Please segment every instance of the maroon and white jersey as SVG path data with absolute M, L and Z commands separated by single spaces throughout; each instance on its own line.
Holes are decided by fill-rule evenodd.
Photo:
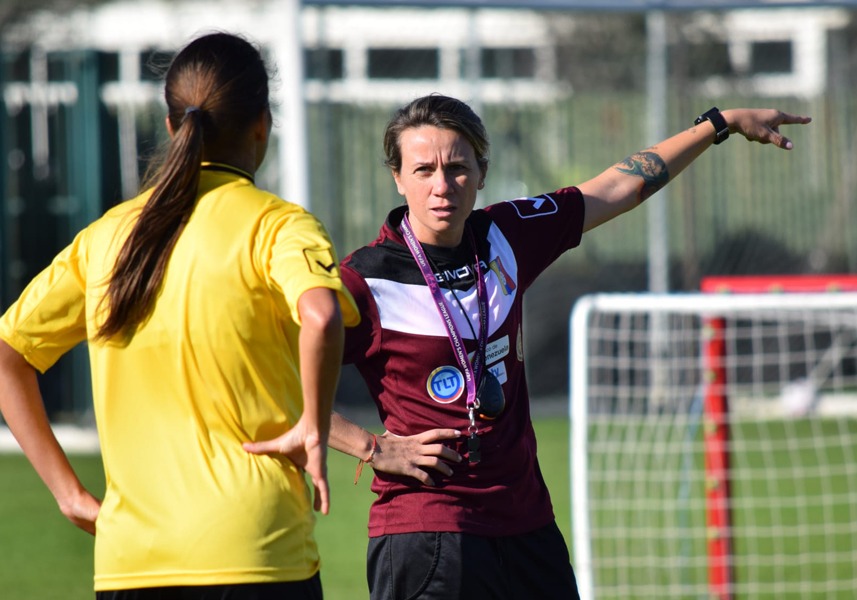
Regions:
M 378 496 L 370 510 L 369 537 L 391 534 L 430 531 L 452 531 L 488 536 L 508 535 L 529 532 L 554 520 L 550 499 L 536 457 L 536 441 L 530 418 L 529 400 L 525 376 L 522 333 L 523 293 L 542 271 L 565 251 L 580 244 L 585 206 L 580 191 L 572 187 L 548 194 L 499 203 L 474 211 L 468 219 L 478 246 L 473 250 L 467 235 L 456 249 L 423 245 L 471 360 L 477 345 L 479 313 L 475 281 L 475 261 L 478 257 L 487 289 L 489 310 L 486 365 L 502 384 L 506 400 L 506 410 L 494 420 L 477 419 L 481 444 L 481 462 L 454 464 L 451 478 L 432 470 L 435 487 L 424 486 L 414 479 L 376 472 L 371 488 Z M 341 277 L 355 298 L 363 318 L 359 326 L 346 330 L 345 363 L 355 363 L 365 380 L 387 432 L 405 437 L 440 427 L 458 428 L 465 435 L 447 443 L 465 457 L 468 426 L 465 380 L 430 289 L 398 230 L 406 209 L 405 205 L 391 212 L 376 241 L 348 256 L 342 263 Z

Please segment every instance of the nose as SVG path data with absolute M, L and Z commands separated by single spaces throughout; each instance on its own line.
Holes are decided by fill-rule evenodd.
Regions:
M 437 196 L 444 196 L 448 193 L 451 186 L 449 180 L 450 176 L 442 169 L 437 169 L 433 178 L 433 194 Z

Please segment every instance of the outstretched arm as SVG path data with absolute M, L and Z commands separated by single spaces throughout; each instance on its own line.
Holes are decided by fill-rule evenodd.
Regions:
M 327 451 L 330 428 L 330 416 L 340 372 L 344 340 L 343 322 L 335 292 L 326 288 L 313 288 L 303 293 L 298 302 L 301 324 L 299 340 L 301 382 L 303 393 L 303 413 L 294 427 L 275 439 L 243 444 L 246 451 L 257 454 L 275 453 L 284 455 L 309 474 L 315 489 L 314 509 L 326 515 L 329 511 L 329 489 L 327 477 Z
M 593 178 L 577 186 L 584 196 L 585 208 L 584 232 L 590 230 L 639 205 L 674 178 L 715 142 L 715 129 L 710 121 L 704 121 L 652 147 L 632 155 Z M 785 124 L 806 124 L 812 120 L 808 117 L 793 115 L 773 109 L 733 109 L 721 111 L 730 132 L 740 134 L 750 141 L 773 145 L 788 150 L 792 148 L 792 142 L 779 132 L 779 126 Z
M 76 526 L 91 534 L 95 535 L 95 523 L 100 507 L 100 501 L 90 494 L 79 480 L 51 429 L 38 385 L 35 369 L 14 349 L 4 341 L 0 340 L 0 411 L 14 436 L 37 473 L 52 493 L 62 513 Z
M 426 469 L 432 469 L 446 476 L 452 475 L 452 469 L 447 462 L 461 462 L 460 454 L 439 442 L 445 439 L 453 439 L 462 435 L 459 431 L 452 429 L 433 429 L 414 436 L 396 436 L 387 432 L 373 439 L 373 434 L 353 423 L 334 411 L 331 422 L 330 446 L 337 450 L 363 460 L 370 458 L 367 462 L 377 471 L 412 477 L 427 485 L 436 485 Z

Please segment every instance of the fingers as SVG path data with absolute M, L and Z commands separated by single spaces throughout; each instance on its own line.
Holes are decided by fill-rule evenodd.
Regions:
M 428 473 L 420 469 L 415 469 L 410 473 L 405 473 L 408 475 L 416 479 L 425 485 L 431 487 L 435 487 L 436 485 L 434 481 Z
M 440 444 L 433 444 L 431 445 L 425 445 L 420 448 L 420 455 L 416 456 L 412 459 L 412 463 L 416 468 L 409 474 L 423 481 L 425 476 L 425 482 L 429 485 L 434 485 L 433 481 L 425 469 L 436 471 L 446 476 L 453 476 L 453 468 L 449 463 L 460 463 L 462 459 L 461 455 L 451 448 Z
M 319 480 L 314 479 L 315 492 L 314 501 L 314 509 L 316 512 L 320 512 L 324 515 L 328 515 L 330 507 L 330 492 L 328 482 L 326 478 L 318 479 Z
M 447 476 L 451 476 L 453 473 L 452 467 L 446 462 L 435 457 L 426 457 L 417 462 L 421 467 L 433 469 Z M 454 457 L 448 459 L 456 462 L 460 462 L 462 457 L 453 451 L 451 451 Z
M 453 471 L 449 463 L 460 463 L 463 457 L 453 449 L 441 444 L 436 444 L 429 446 L 424 446 L 423 451 L 424 455 L 415 461 L 420 466 L 436 470 L 448 476 L 452 475 Z
M 429 430 L 412 436 L 398 436 L 387 432 L 378 438 L 378 446 L 371 465 L 377 471 L 414 478 L 424 485 L 435 486 L 435 482 L 430 473 L 437 473 L 448 477 L 453 475 L 452 463 L 462 462 L 462 457 L 455 450 L 440 442 L 461 437 L 461 433 L 458 429 L 445 428 Z
M 461 462 L 462 458 L 460 454 L 451 448 L 443 444 L 437 443 L 421 443 L 413 450 L 416 454 L 412 461 L 421 466 L 432 468 L 443 472 L 448 475 L 452 475 L 452 470 L 445 461 L 449 461 L 457 463 Z M 461 433 L 454 430 L 447 430 L 458 435 L 442 434 L 439 439 L 446 439 L 459 437 Z
M 807 124 L 811 122 L 813 118 L 806 116 L 802 116 L 790 114 L 788 113 L 780 112 L 780 124 Z
M 785 113 L 780 111 L 770 127 L 772 134 L 770 138 L 771 143 L 785 150 L 790 150 L 794 147 L 791 140 L 780 133 L 779 126 L 783 124 L 807 124 L 811 122 L 811 117 L 796 115 Z
M 813 120 L 809 117 L 787 113 L 774 109 L 737 109 L 733 111 L 729 111 L 737 132 L 741 133 L 747 140 L 765 144 L 770 144 L 785 150 L 790 150 L 794 147 L 792 141 L 780 133 L 779 129 L 780 125 L 807 124 Z
M 96 521 L 100 511 L 101 501 L 93 496 L 87 494 L 74 504 L 65 512 L 67 517 L 75 526 L 92 535 L 96 535 Z
M 411 468 L 405 470 L 404 474 L 413 477 L 426 485 L 434 487 L 436 485 L 434 480 L 431 476 L 430 471 L 435 471 L 447 477 L 451 477 L 454 472 L 451 465 L 437 456 L 430 456 L 426 455 L 415 459 Z M 453 450 L 444 447 L 446 452 L 442 453 L 443 457 L 450 461 L 458 463 L 462 460 L 461 456 Z
M 444 445 L 439 445 L 440 450 L 437 455 L 441 458 L 455 462 L 462 462 L 462 456 L 451 448 Z
M 258 454 L 279 453 L 278 446 L 274 440 L 267 440 L 269 441 L 253 442 L 246 442 L 242 444 L 243 449 L 248 452 L 254 454 Z
M 244 442 L 241 447 L 248 453 L 257 455 L 278 454 L 289 460 L 299 469 L 306 472 L 310 476 L 314 488 L 313 509 L 325 515 L 329 514 L 330 506 L 330 491 L 327 476 L 326 460 L 327 448 L 316 435 L 309 435 L 304 439 L 300 439 L 295 433 L 295 428 L 275 439 L 255 442 Z
M 787 138 L 783 136 L 778 134 L 776 137 L 778 138 L 774 143 L 779 147 L 786 150 L 791 150 L 793 147 L 793 143 Z
M 793 149 L 793 144 L 790 139 L 782 135 L 779 131 L 779 125 L 786 124 L 807 124 L 812 121 L 811 117 L 791 114 L 779 111 L 775 120 L 770 128 L 774 134 L 771 137 L 771 142 L 782 149 L 789 150 Z
M 454 429 L 440 428 L 426 431 L 414 437 L 423 443 L 428 443 L 446 439 L 454 439 L 461 436 L 461 431 Z
M 91 535 L 96 535 L 95 520 L 86 520 L 82 519 L 72 518 L 71 521 L 75 526 L 82 530 Z

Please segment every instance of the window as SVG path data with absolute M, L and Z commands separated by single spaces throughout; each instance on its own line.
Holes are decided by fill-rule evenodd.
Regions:
M 535 78 L 536 61 L 533 49 L 529 48 L 482 48 L 481 53 L 481 73 L 483 78 Z
M 731 63 L 728 46 L 726 42 L 711 40 L 699 43 L 691 43 L 674 47 L 670 57 L 674 69 L 685 70 L 687 76 L 692 79 L 702 79 L 714 76 L 730 76 L 735 74 Z
M 30 80 L 30 55 L 29 51 L 23 51 L 19 52 L 12 51 L 3 53 L 3 59 L 6 71 L 2 74 L 10 81 L 26 82 Z
M 791 73 L 793 70 L 792 47 L 791 41 L 768 41 L 766 42 L 756 42 L 752 44 L 750 70 L 754 74 L 768 73 Z
M 115 52 L 98 52 L 98 68 L 101 81 L 117 81 L 119 78 L 119 55 Z
M 61 52 L 51 52 L 47 54 L 46 64 L 47 68 L 47 77 L 48 81 L 53 82 L 65 81 L 71 78 L 69 71 L 69 54 Z
M 325 80 L 342 79 L 344 76 L 344 61 L 342 49 L 322 48 L 308 48 L 304 50 L 304 66 L 305 74 L 308 79 Z
M 368 55 L 368 77 L 378 79 L 437 79 L 439 74 L 439 54 L 437 49 L 426 49 L 397 48 L 393 49 L 370 49 Z

